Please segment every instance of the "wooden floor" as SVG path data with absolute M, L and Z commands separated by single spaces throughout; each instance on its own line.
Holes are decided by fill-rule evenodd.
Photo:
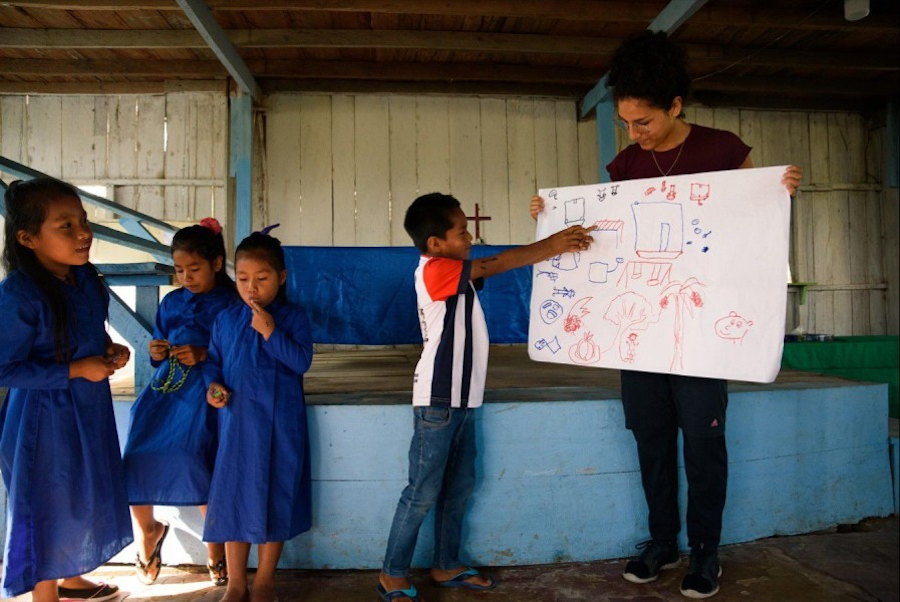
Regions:
M 404 349 L 392 349 L 329 351 L 318 352 L 304 381 L 307 403 L 315 404 L 408 403 L 415 367 L 421 348 L 411 347 Z M 487 402 L 513 399 L 520 401 L 533 401 L 584 399 L 619 399 L 620 379 L 618 370 L 565 365 L 531 361 L 524 345 L 491 346 L 485 397 Z M 738 391 L 851 385 L 851 381 L 799 371 L 782 371 L 773 384 L 758 384 L 733 381 L 728 384 L 731 391 Z
M 410 346 L 405 348 L 386 348 L 316 351 L 311 368 L 303 380 L 308 404 L 378 404 L 409 403 L 414 371 L 421 352 L 421 347 Z M 530 360 L 525 345 L 491 346 L 485 397 L 487 402 L 601 399 L 620 399 L 620 378 L 618 370 L 537 362 Z M 807 372 L 782 370 L 773 384 L 763 384 L 729 381 L 729 391 L 736 391 L 832 387 L 853 385 L 853 381 Z M 118 399 L 134 399 L 135 394 L 132 376 L 116 375 L 110 381 L 114 396 Z

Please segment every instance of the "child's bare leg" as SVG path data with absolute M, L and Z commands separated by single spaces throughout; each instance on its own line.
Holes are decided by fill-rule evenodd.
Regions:
M 138 528 L 134 528 L 135 540 L 141 561 L 147 564 L 164 532 L 164 525 L 160 522 L 156 521 L 153 514 L 153 506 L 130 506 L 134 525 Z M 150 579 L 154 579 L 159 570 L 155 565 L 148 567 L 147 575 Z
M 32 592 L 32 602 L 59 602 L 57 584 L 57 580 L 49 580 L 38 582 Z
M 247 565 L 250 548 L 250 543 L 244 542 L 225 542 L 225 550 L 229 572 L 229 578 L 225 594 L 220 602 L 243 602 L 247 600 Z
M 284 546 L 284 542 L 269 542 L 258 545 L 258 555 L 259 561 L 251 592 L 251 602 L 272 602 L 275 598 L 275 591 L 274 584 L 275 572 Z
M 207 567 L 214 567 L 225 555 L 225 548 L 224 544 L 211 542 L 206 544 L 207 546 L 207 554 L 208 558 L 207 563 Z M 203 505 L 198 507 L 205 521 L 207 510 L 207 505 Z

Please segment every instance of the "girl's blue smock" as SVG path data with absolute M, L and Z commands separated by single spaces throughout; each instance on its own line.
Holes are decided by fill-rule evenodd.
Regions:
M 213 327 L 208 360 L 203 367 L 205 383 L 220 382 L 231 392 L 228 402 L 219 412 L 219 444 L 209 498 L 203 540 L 209 542 L 237 541 L 255 543 L 285 541 L 311 528 L 311 484 L 307 422 L 303 390 L 303 374 L 310 368 L 312 353 L 310 326 L 305 313 L 300 307 L 281 300 L 275 300 L 265 308 L 274 318 L 275 330 L 267 341 L 251 327 L 252 312 L 244 302 L 234 305 L 221 314 Z
M 103 564 L 133 540 L 119 447 L 108 380 L 93 383 L 83 378 L 69 379 L 69 363 L 56 361 L 50 308 L 41 292 L 25 274 L 14 270 L 0 285 L 0 386 L 9 387 L 8 397 L 0 412 L 0 467 L 8 495 L 7 534 L 3 563 L 2 595 L 12 597 L 34 589 L 36 582 L 84 574 Z M 75 285 L 60 283 L 70 315 L 71 360 L 106 354 L 107 338 L 104 322 L 107 316 L 108 294 L 91 266 L 73 267 Z
M 192 366 L 182 386 L 174 392 L 163 393 L 153 389 L 167 379 L 171 360 L 167 358 L 161 362 L 151 362 L 158 367 L 150 383 L 141 393 L 132 407 L 128 437 L 123 456 L 128 497 L 131 505 L 171 505 L 186 506 L 206 504 L 216 450 L 216 410 L 206 403 L 206 388 L 199 365 Z M 240 299 L 235 291 L 222 286 L 205 293 L 197 295 L 182 287 L 166 295 L 157 312 L 153 339 L 167 339 L 173 346 L 190 345 L 208 347 L 212 323 L 222 310 Z M 180 368 L 175 374 L 176 381 L 182 376 Z

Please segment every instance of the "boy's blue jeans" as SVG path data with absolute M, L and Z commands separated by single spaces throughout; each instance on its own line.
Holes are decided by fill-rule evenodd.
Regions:
M 467 501 L 474 489 L 476 448 L 475 439 L 475 409 L 432 407 L 414 407 L 414 432 L 409 452 L 409 483 L 402 493 L 393 520 L 382 571 L 387 575 L 394 577 L 406 577 L 411 564 L 420 527 L 430 509 L 435 505 L 435 542 L 432 568 L 450 570 L 461 566 L 458 557 L 461 541 L 462 523 Z

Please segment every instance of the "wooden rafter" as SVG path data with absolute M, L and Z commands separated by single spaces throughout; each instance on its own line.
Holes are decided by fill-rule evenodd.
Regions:
M 199 33 L 231 76 L 238 84 L 244 93 L 248 94 L 258 101 L 262 99 L 262 93 L 251 72 L 209 9 L 202 0 L 177 0 L 179 5 Z
M 195 77 L 227 76 L 225 68 L 216 60 L 180 60 L 170 61 L 148 60 L 96 60 L 88 59 L 76 60 L 20 59 L 0 59 L 0 71 L 8 75 L 30 75 L 51 76 L 74 75 L 94 75 L 166 76 L 172 74 Z
M 379 82 L 501 82 L 537 85 L 589 86 L 597 80 L 597 70 L 571 67 L 516 65 L 506 65 L 491 63 L 443 63 L 381 62 L 309 60 L 248 60 L 247 67 L 259 78 L 293 79 L 327 81 L 349 80 Z M 217 60 L 182 60 L 178 61 L 132 60 L 101 61 L 91 60 L 0 59 L 0 71 L 11 75 L 67 76 L 115 75 L 126 76 L 155 76 L 161 79 L 172 73 L 198 78 L 225 77 L 226 71 Z M 694 85 L 695 90 L 724 91 L 746 91 L 793 94 L 831 94 L 849 96 L 886 95 L 899 93 L 897 80 L 845 80 L 841 86 L 835 86 L 833 80 L 824 78 L 814 80 L 789 77 L 739 77 L 719 75 L 711 78 L 698 80 Z M 548 95 L 558 95 L 552 90 L 546 90 Z
M 570 37 L 545 35 L 459 32 L 374 30 L 277 29 L 261 30 L 242 29 L 225 31 L 232 43 L 241 48 L 420 49 L 501 53 L 594 56 L 609 56 L 620 42 L 614 38 Z M 147 49 L 206 48 L 207 44 L 197 32 L 192 30 L 144 30 L 140 31 L 104 30 L 0 28 L 0 48 L 51 49 L 55 48 L 94 49 L 143 48 Z M 859 53 L 792 49 L 789 54 L 791 65 L 804 67 L 882 71 L 899 71 L 900 63 L 888 53 Z M 770 48 L 736 47 L 702 44 L 685 44 L 691 64 L 713 66 L 737 62 L 746 66 L 784 66 L 786 50 Z
M 457 16 L 507 17 L 649 24 L 669 2 L 656 0 L 636 2 L 620 0 L 572 0 L 568 1 L 532 0 L 225 0 L 206 0 L 210 9 L 218 11 L 318 11 Z M 894 2 L 886 14 L 873 14 L 861 21 L 851 23 L 844 20 L 840 12 L 787 7 L 759 8 L 752 6 L 724 6 L 711 1 L 691 18 L 690 24 L 696 26 L 707 25 L 809 30 L 896 32 L 898 11 Z M 131 10 L 180 10 L 175 0 L 125 0 L 118 2 L 111 0 L 6 0 L 3 4 L 8 6 L 45 9 L 122 11 Z

